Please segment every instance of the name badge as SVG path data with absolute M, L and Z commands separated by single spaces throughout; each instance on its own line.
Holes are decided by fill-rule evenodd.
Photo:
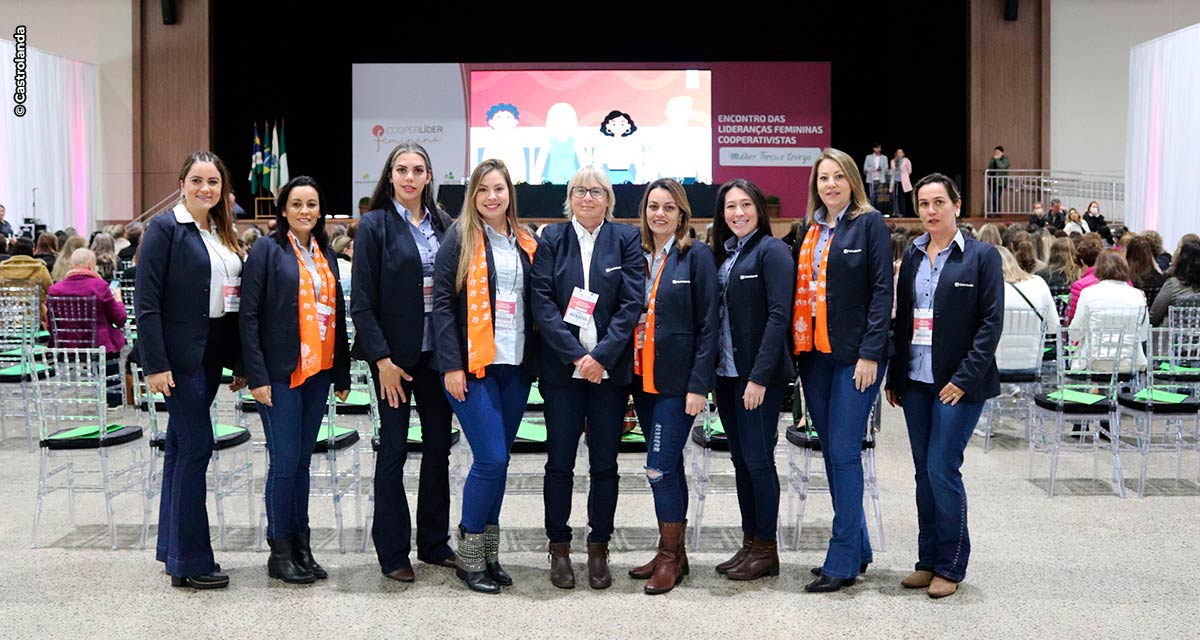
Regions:
M 912 345 L 932 346 L 933 324 L 933 309 L 913 309 L 913 328 Z
M 642 313 L 639 320 L 636 332 L 636 350 L 640 351 L 643 347 L 645 342 L 645 336 L 647 320 L 647 313 Z
M 223 277 L 223 294 L 224 310 L 227 312 L 238 312 L 240 307 L 240 301 L 241 277 Z
M 593 314 L 599 295 L 575 286 L 564 317 L 564 322 L 581 328 L 587 325 Z
M 423 289 L 424 313 L 432 313 L 433 282 L 433 277 L 423 277 Z
M 333 326 L 329 319 L 334 315 L 335 311 L 334 307 L 317 302 L 316 307 L 320 335 L 320 339 L 324 342 L 327 332 L 328 326 Z
M 518 300 L 515 292 L 497 292 L 495 305 L 494 324 L 494 329 L 515 329 L 517 326 L 516 319 L 516 315 Z

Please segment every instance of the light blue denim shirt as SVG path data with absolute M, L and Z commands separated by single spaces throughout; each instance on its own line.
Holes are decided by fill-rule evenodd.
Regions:
M 659 269 L 664 263 L 671 249 L 675 243 L 675 239 L 673 235 L 668 242 L 658 254 L 653 256 L 647 252 L 642 252 L 649 269 L 644 288 L 644 309 L 648 309 L 650 302 L 650 298 L 653 287 L 654 281 Z
M 485 223 L 484 228 L 491 246 L 496 279 L 490 283 L 493 292 L 514 295 L 516 300 L 515 327 L 501 327 L 494 324 L 494 337 L 496 352 L 493 364 L 504 365 L 520 365 L 523 361 L 525 338 L 525 311 L 523 272 L 523 263 L 520 257 L 520 249 L 514 236 L 501 234 Z
M 931 265 L 927 251 L 930 235 L 926 233 L 914 240 L 913 244 L 924 256 L 920 261 L 915 278 L 914 287 L 915 295 L 913 309 L 932 309 L 936 290 L 943 270 L 954 244 L 958 245 L 961 251 L 965 251 L 965 243 L 961 231 L 957 231 L 952 244 L 939 252 Z M 912 344 L 910 348 L 908 375 L 911 380 L 933 384 L 932 355 L 932 346 Z M 936 321 L 933 330 L 937 331 Z M 912 331 L 911 327 L 902 330 Z
M 398 201 L 393 198 L 393 204 L 404 220 L 418 248 L 422 264 L 422 277 L 433 277 L 434 262 L 439 246 L 439 242 L 432 226 L 430 213 L 426 211 L 424 217 L 419 225 L 412 225 L 412 213 Z M 432 351 L 434 340 L 431 313 L 425 313 L 422 346 L 422 352 Z
M 826 223 L 827 211 L 823 206 L 814 211 L 813 220 L 819 227 L 820 231 L 813 254 L 812 272 L 811 276 L 814 283 L 819 279 L 819 268 L 821 260 L 835 230 Z M 848 209 L 848 203 L 836 217 L 836 223 L 840 225 Z
M 719 335 L 719 351 L 716 372 L 717 376 L 736 378 L 738 374 L 735 363 L 726 294 L 731 272 L 741 251 L 747 242 L 758 233 L 757 229 L 739 240 L 736 236 L 726 239 L 724 246 L 727 253 L 727 257 L 721 266 L 719 272 L 720 304 L 719 313 L 721 320 Z

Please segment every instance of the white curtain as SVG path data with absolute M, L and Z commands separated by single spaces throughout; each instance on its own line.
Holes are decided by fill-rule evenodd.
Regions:
M 1130 94 L 1126 166 L 1126 223 L 1134 231 L 1155 229 L 1163 236 L 1167 251 L 1173 251 L 1178 239 L 1186 233 L 1200 233 L 1200 23 L 1132 48 L 1130 56 Z
M 52 231 L 70 226 L 83 233 L 93 229 L 101 200 L 100 188 L 99 109 L 97 70 L 94 65 L 64 58 L 29 47 L 25 48 L 27 95 L 25 116 L 17 117 L 14 112 L 14 81 L 17 44 L 8 40 L 0 40 L 0 194 L 0 203 L 6 207 L 6 219 L 16 231 L 25 218 L 34 217 L 36 187 L 36 216 Z

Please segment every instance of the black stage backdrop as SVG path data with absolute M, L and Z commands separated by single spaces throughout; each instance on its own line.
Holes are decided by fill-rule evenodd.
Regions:
M 831 61 L 832 143 L 861 161 L 877 140 L 890 157 L 896 145 L 903 147 L 914 165 L 914 179 L 937 170 L 960 181 L 967 165 L 968 24 L 966 2 L 950 0 L 915 3 L 831 2 L 824 9 L 782 10 L 765 3 L 738 5 L 719 3 L 717 16 L 683 12 L 703 5 L 678 3 L 661 10 L 631 3 L 596 3 L 593 13 L 571 15 L 535 9 L 520 17 L 520 5 L 509 2 L 452 8 L 432 3 L 391 3 L 373 9 L 353 2 L 318 4 L 316 8 L 235 0 L 214 0 L 212 14 L 213 150 L 228 164 L 239 201 L 250 204 L 248 176 L 253 122 L 285 121 L 290 175 L 311 175 L 323 185 L 333 213 L 349 213 L 351 186 L 351 65 L 355 63 L 740 60 Z

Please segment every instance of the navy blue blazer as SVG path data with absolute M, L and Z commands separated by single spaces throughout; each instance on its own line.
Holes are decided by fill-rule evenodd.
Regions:
M 385 208 L 369 211 L 361 218 L 355 239 L 350 313 L 354 323 L 356 335 L 351 354 L 371 364 L 389 355 L 394 364 L 403 368 L 415 365 L 421 355 L 424 326 L 423 274 L 418 247 L 409 229 L 410 225 L 397 211 L 393 203 L 388 201 Z M 441 243 L 451 220 L 438 210 L 429 211 L 436 236 Z
M 673 245 L 667 256 L 655 299 L 655 387 L 660 395 L 676 396 L 691 392 L 706 396 L 713 387 L 719 328 L 718 282 L 715 261 L 710 247 L 694 241 L 686 254 L 680 255 L 678 244 Z
M 939 390 L 950 382 L 963 390 L 967 401 L 981 401 L 998 395 L 1000 391 L 999 376 L 994 356 L 1002 333 L 1004 308 L 1004 282 L 999 254 L 993 246 L 965 237 L 965 250 L 954 243 L 942 272 L 934 296 L 934 324 L 932 354 L 934 386 Z M 911 243 L 903 256 L 897 283 L 897 307 L 894 336 L 895 354 L 888 369 L 886 388 L 900 393 L 908 383 L 909 360 L 912 331 L 916 273 L 924 254 Z
M 435 263 L 432 322 L 435 335 L 435 350 L 433 369 L 442 372 L 465 370 L 469 379 L 478 379 L 467 370 L 467 293 L 465 287 L 458 292 L 456 278 L 461 246 L 457 227 L 452 227 L 446 235 L 446 240 L 440 247 Z M 531 305 L 531 281 L 532 263 L 523 250 L 517 249 L 522 263 L 525 331 L 524 351 L 521 368 L 524 380 L 531 383 L 536 377 L 537 367 L 536 357 L 537 343 L 533 328 L 533 313 Z M 484 237 L 488 269 L 488 283 L 496 282 L 496 269 L 490 239 L 485 232 Z M 495 289 L 489 286 L 490 308 L 495 309 Z
M 725 293 L 733 347 L 734 363 L 740 377 L 764 386 L 793 382 L 796 376 L 792 355 L 791 319 L 792 314 L 795 270 L 787 245 L 780 240 L 759 231 L 743 247 L 731 271 Z
M 828 248 L 826 308 L 828 329 L 833 358 L 843 364 L 854 364 L 859 358 L 885 364 L 892 352 L 889 334 L 893 296 L 893 281 L 892 250 L 890 234 L 880 213 L 872 211 L 851 219 L 848 214 L 838 223 Z M 798 239 L 792 250 L 793 276 L 800 267 L 798 261 L 803 239 Z
M 244 265 L 240 317 L 240 333 L 246 377 L 251 388 L 265 386 L 274 381 L 287 381 L 297 367 L 300 353 L 299 300 L 300 264 L 291 245 L 282 248 L 276 238 L 262 238 L 254 244 Z M 336 289 L 335 348 L 332 375 L 333 388 L 340 391 L 350 389 L 350 364 L 344 300 L 336 256 L 328 245 L 322 249 L 333 275 Z M 331 284 L 322 282 L 324 288 Z
M 171 210 L 154 217 L 147 225 L 142 238 L 135 284 L 135 305 L 139 337 L 138 350 L 146 375 L 169 371 L 190 371 L 202 367 L 209 331 L 210 261 L 208 251 L 195 222 L 179 222 Z M 222 349 L 220 358 L 222 366 L 239 368 L 238 313 L 226 313 L 218 322 Z
M 593 318 L 596 325 L 598 341 L 590 355 L 605 367 L 613 383 L 627 386 L 632 380 L 633 338 L 644 304 L 645 263 L 640 244 L 640 235 L 637 229 L 629 225 L 607 221 L 600 229 L 593 252 L 590 268 L 590 290 L 599 295 Z M 583 288 L 584 282 L 579 242 L 571 221 L 549 225 L 542 230 L 542 241 L 534 260 L 531 279 L 533 316 L 541 338 L 539 372 L 543 381 L 555 384 L 566 384 L 571 381 L 575 368 L 574 361 L 589 353 L 579 341 L 579 328 L 564 321 L 564 315 L 575 287 Z

